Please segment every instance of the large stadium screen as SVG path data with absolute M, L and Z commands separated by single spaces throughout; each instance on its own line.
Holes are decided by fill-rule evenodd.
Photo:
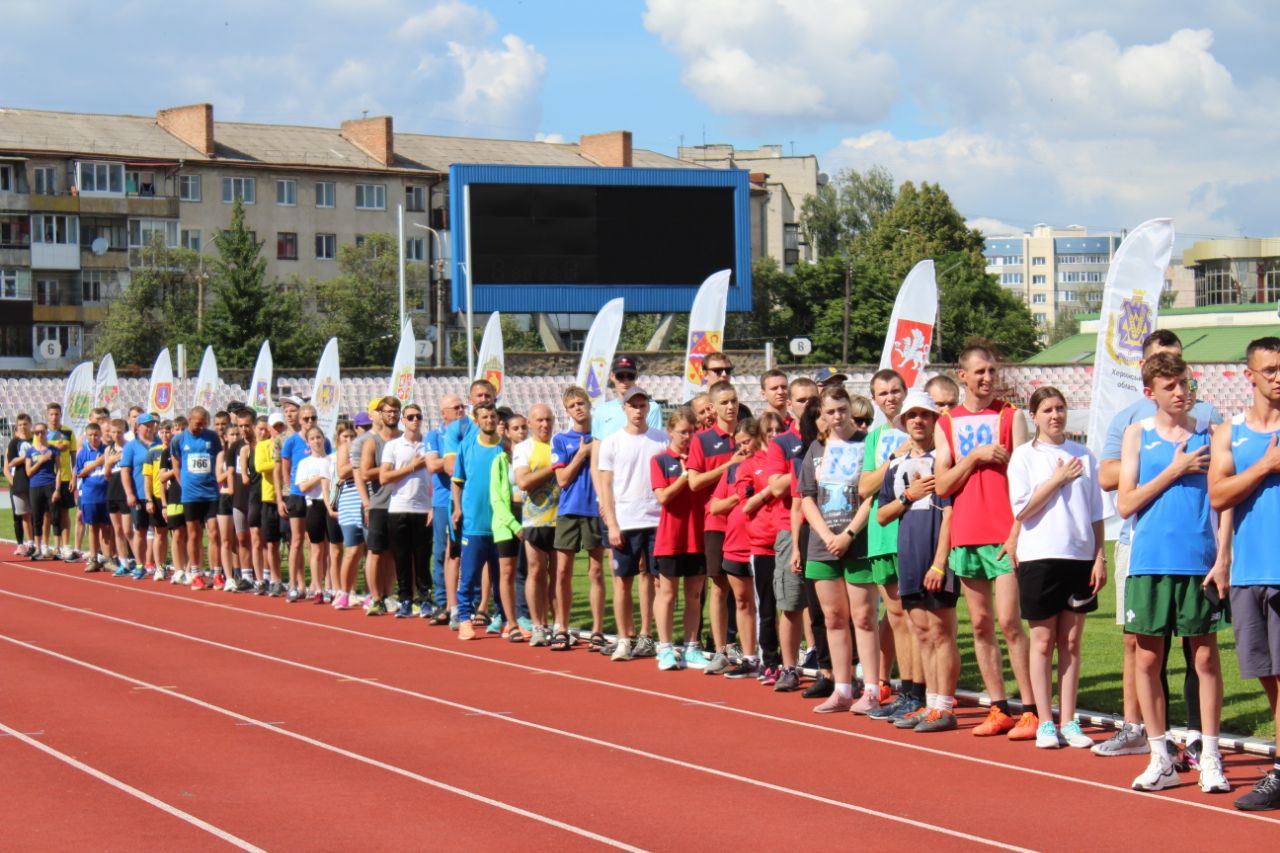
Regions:
M 745 173 L 727 170 L 456 166 L 451 171 L 451 198 L 455 256 L 454 307 L 463 309 L 468 259 L 476 311 L 594 312 L 615 296 L 625 296 L 628 311 L 688 311 L 697 288 L 708 275 L 723 269 L 732 270 L 729 310 L 750 310 L 748 186 Z

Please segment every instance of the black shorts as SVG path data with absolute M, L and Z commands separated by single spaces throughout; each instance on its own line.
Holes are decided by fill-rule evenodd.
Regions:
M 450 525 L 450 534 L 447 545 L 447 555 L 449 559 L 460 559 L 462 553 L 461 536 L 461 523 L 457 525 Z
M 499 558 L 515 558 L 519 556 L 521 544 L 521 540 L 515 537 L 494 544 Z
M 107 505 L 107 510 L 110 515 L 121 515 L 128 514 L 130 510 L 126 499 L 122 498 L 108 498 Z
M 959 591 L 948 591 L 944 590 L 935 591 L 925 590 L 919 593 L 910 594 L 901 596 L 901 603 L 906 610 L 919 609 L 934 611 L 956 608 L 959 597 Z
M 1022 616 L 1028 620 L 1047 620 L 1065 611 L 1083 614 L 1095 611 L 1098 607 L 1097 597 L 1091 589 L 1090 580 L 1093 564 L 1092 560 L 1047 559 L 1020 562 L 1017 572 Z
M 151 526 L 156 529 L 160 529 L 167 526 L 167 508 L 153 501 L 151 515 Z
M 281 529 L 277 504 L 273 502 L 261 502 L 260 507 L 260 519 L 258 527 L 263 541 L 267 543 L 279 543 L 281 539 Z
M 669 556 L 660 556 L 655 559 L 658 574 L 665 577 L 685 577 L 704 576 L 706 572 L 704 555 L 695 553 Z
M 217 501 L 213 500 L 183 502 L 183 513 L 188 523 L 204 524 L 209 520 L 216 518 Z
M 545 554 L 550 554 L 554 549 L 555 528 L 551 526 L 543 526 L 541 527 L 527 527 L 523 529 L 524 541 Z
M 748 578 L 753 577 L 752 566 L 750 560 L 744 561 L 739 561 L 726 558 L 722 558 L 721 565 L 723 574 L 728 575 Z
M 60 511 L 67 511 L 73 506 L 73 496 L 69 483 L 63 481 L 58 487 L 59 500 L 57 506 Z
M 373 553 L 380 553 L 389 550 L 390 545 L 389 541 L 388 512 L 387 508 L 368 508 L 368 528 L 366 532 L 366 541 L 367 549 Z
M 315 499 L 307 504 L 305 517 L 307 538 L 313 544 L 321 544 L 328 541 L 328 512 L 323 500 Z
M 263 505 L 260 501 L 256 500 L 249 502 L 247 509 L 247 522 L 250 530 L 261 528 L 262 509 Z
M 341 527 L 336 517 L 326 512 L 326 531 L 327 541 L 332 544 L 344 544 L 344 539 Z
M 182 529 L 185 525 L 186 519 L 184 513 L 180 512 L 167 515 L 166 520 L 166 525 L 169 530 L 177 530 Z
M 305 519 L 307 515 L 307 504 L 305 496 L 292 494 L 287 496 L 285 500 L 288 519 Z
M 619 548 L 612 548 L 612 569 L 615 577 L 634 577 L 642 571 L 641 561 L 644 561 L 643 569 L 653 576 L 658 574 L 653 552 L 656 535 L 656 528 L 639 529 L 622 531 L 623 546 Z
M 723 546 L 725 535 L 723 531 L 709 531 L 704 531 L 704 550 L 706 573 L 708 577 L 716 577 L 722 574 Z
M 133 529 L 145 531 L 151 526 L 151 514 L 147 511 L 145 503 L 140 502 L 134 507 L 130 509 L 130 513 Z
M 233 495 L 219 494 L 217 505 L 217 516 L 232 516 L 233 506 Z

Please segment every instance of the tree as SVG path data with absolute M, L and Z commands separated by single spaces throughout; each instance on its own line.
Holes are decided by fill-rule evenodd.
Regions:
M 323 337 L 337 336 L 343 363 L 350 366 L 381 366 L 391 364 L 399 340 L 398 263 L 397 238 L 385 233 L 366 234 L 361 245 L 342 245 L 338 252 L 339 276 L 316 285 Z
M 874 165 L 862 173 L 851 169 L 838 172 L 833 179 L 820 186 L 816 194 L 806 199 L 801 208 L 800 221 L 801 230 L 820 256 L 850 253 L 857 238 L 875 227 L 880 217 L 894 204 L 894 182 L 891 173 L 882 166 Z
M 204 325 L 205 342 L 214 346 L 221 366 L 234 368 L 251 368 L 262 340 L 271 336 L 279 313 L 271 303 L 271 291 L 266 285 L 266 260 L 261 257 L 261 244 L 245 226 L 243 204 L 238 197 L 234 202 L 230 227 L 215 233 L 214 240 L 217 256 L 212 265 L 213 300 Z
M 99 326 L 95 336 L 94 357 L 99 359 L 110 351 L 117 365 L 149 368 L 162 347 L 183 344 L 193 352 L 198 345 L 197 328 L 197 276 L 201 274 L 201 260 L 198 254 L 186 249 L 169 249 L 158 236 L 151 244 L 140 249 L 127 286 L 119 297 L 108 305 L 106 317 Z

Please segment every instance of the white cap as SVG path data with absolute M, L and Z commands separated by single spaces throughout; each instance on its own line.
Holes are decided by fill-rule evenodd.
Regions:
M 269 427 L 273 428 L 280 425 L 284 425 L 286 422 L 284 416 L 279 412 L 272 412 L 268 417 L 267 422 Z
M 893 419 L 892 426 L 897 429 L 905 431 L 904 424 L 904 417 L 910 411 L 919 409 L 929 411 L 935 415 L 939 415 L 939 410 L 929 395 L 922 391 L 913 391 L 906 396 L 899 414 Z

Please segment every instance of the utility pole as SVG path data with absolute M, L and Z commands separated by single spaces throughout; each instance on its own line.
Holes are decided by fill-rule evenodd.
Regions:
M 849 306 L 851 295 L 851 277 L 852 259 L 846 259 L 844 271 L 844 295 L 843 318 L 842 353 L 841 367 L 848 365 L 849 327 L 850 318 L 849 313 Z

